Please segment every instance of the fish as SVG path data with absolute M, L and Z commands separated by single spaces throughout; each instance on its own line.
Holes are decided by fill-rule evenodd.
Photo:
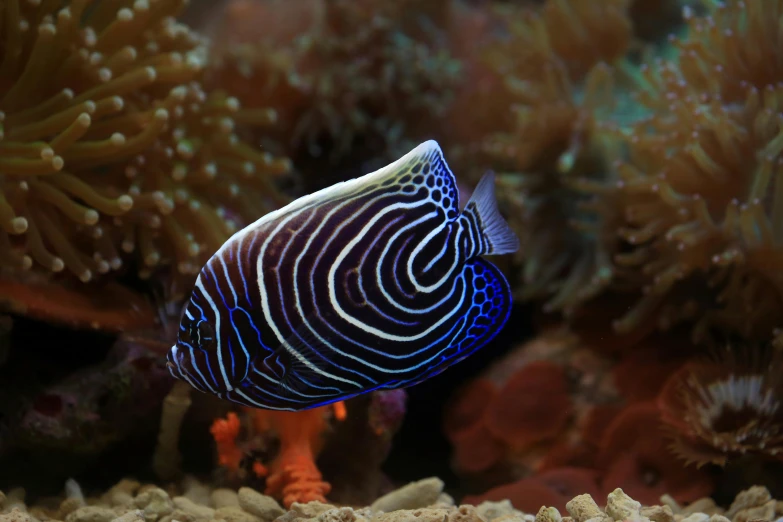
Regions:
M 433 377 L 479 350 L 497 336 L 508 320 L 512 304 L 511 288 L 501 271 L 482 256 L 508 254 L 518 251 L 521 242 L 498 211 L 493 172 L 485 172 L 461 211 L 456 180 L 436 140 L 426 141 L 381 169 L 301 197 L 236 232 L 212 255 L 199 273 L 188 301 L 184 305 L 176 342 L 167 352 L 167 367 L 173 377 L 187 382 L 195 389 L 247 407 L 298 412 L 378 390 L 406 388 Z

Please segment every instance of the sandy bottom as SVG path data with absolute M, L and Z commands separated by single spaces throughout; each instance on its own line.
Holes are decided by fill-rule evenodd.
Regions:
M 455 504 L 452 498 L 443 492 L 443 482 L 435 477 L 411 483 L 380 498 L 369 506 L 362 507 L 330 505 L 318 502 L 294 503 L 286 509 L 274 499 L 247 487 L 237 490 L 211 487 L 187 477 L 178 484 L 162 487 L 129 479 L 123 480 L 98 497 L 85 496 L 76 481 L 67 481 L 62 496 L 41 499 L 34 505 L 26 505 L 24 489 L 18 488 L 0 494 L 0 522 L 202 522 L 221 521 L 230 522 L 289 522 L 311 520 L 321 522 L 596 522 L 632 521 L 673 522 L 749 522 L 770 521 L 783 522 L 783 501 L 773 499 L 765 487 L 755 486 L 740 493 L 726 509 L 706 498 L 682 507 L 665 495 L 660 505 L 643 506 L 618 488 L 605 499 L 595 499 L 586 494 L 575 497 L 566 505 L 567 513 L 561 513 L 554 507 L 542 506 L 538 513 L 524 513 L 514 508 L 509 501 L 485 502 L 477 506 Z

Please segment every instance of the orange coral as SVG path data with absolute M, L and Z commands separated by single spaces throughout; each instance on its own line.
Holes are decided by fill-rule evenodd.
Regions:
M 326 426 L 325 412 L 332 406 L 325 406 L 299 412 L 284 412 L 261 410 L 250 410 L 256 430 L 260 432 L 272 430 L 278 435 L 281 444 L 279 454 L 269 466 L 266 493 L 281 499 L 287 508 L 294 502 L 326 501 L 325 497 L 331 489 L 330 485 L 322 480 L 322 476 L 315 463 L 315 456 L 322 446 L 321 436 Z
M 247 408 L 243 410 L 250 418 L 250 427 L 254 433 L 265 436 L 274 435 L 280 442 L 279 451 L 271 463 L 263 463 L 253 457 L 249 467 L 255 475 L 266 479 L 266 494 L 280 498 L 287 507 L 295 502 L 326 501 L 326 496 L 331 490 L 330 484 L 324 480 L 315 462 L 316 457 L 323 447 L 323 434 L 327 427 L 327 418 L 332 413 L 337 420 L 345 420 L 347 412 L 344 402 L 337 402 L 332 405 L 296 412 L 273 411 Z M 232 412 L 224 419 L 218 419 L 213 422 L 211 432 L 217 445 L 219 464 L 233 474 L 239 473 L 243 462 L 247 456 L 252 457 L 253 451 L 245 448 L 248 444 L 239 442 L 241 424 L 238 415 Z
M 244 457 L 243 453 L 237 445 L 236 440 L 240 431 L 240 421 L 236 413 L 230 412 L 225 419 L 216 419 L 211 426 L 210 431 L 217 445 L 218 457 L 218 463 L 229 470 L 235 472 L 239 470 L 240 463 Z

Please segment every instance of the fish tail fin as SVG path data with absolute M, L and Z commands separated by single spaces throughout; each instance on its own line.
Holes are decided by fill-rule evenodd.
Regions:
M 475 255 L 498 255 L 516 252 L 520 246 L 519 239 L 499 212 L 495 195 L 495 177 L 493 171 L 488 171 L 482 177 L 473 192 L 462 214 L 471 221 L 479 231 L 479 237 L 476 241 L 475 250 Z

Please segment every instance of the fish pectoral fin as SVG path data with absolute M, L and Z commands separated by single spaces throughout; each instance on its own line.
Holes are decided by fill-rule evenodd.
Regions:
M 307 326 L 312 322 L 306 319 L 269 357 L 281 361 L 284 369 L 280 382 L 283 387 L 299 392 L 304 392 L 308 386 L 320 385 L 324 382 L 325 374 L 330 364 L 324 356 L 316 350 L 316 346 L 324 344 L 323 337 L 319 337 L 312 328 Z
M 495 177 L 493 171 L 488 171 L 481 178 L 465 207 L 464 214 L 471 215 L 478 225 L 481 233 L 488 242 L 480 250 L 479 254 L 497 255 L 517 252 L 520 246 L 520 240 L 499 212 L 495 192 Z

